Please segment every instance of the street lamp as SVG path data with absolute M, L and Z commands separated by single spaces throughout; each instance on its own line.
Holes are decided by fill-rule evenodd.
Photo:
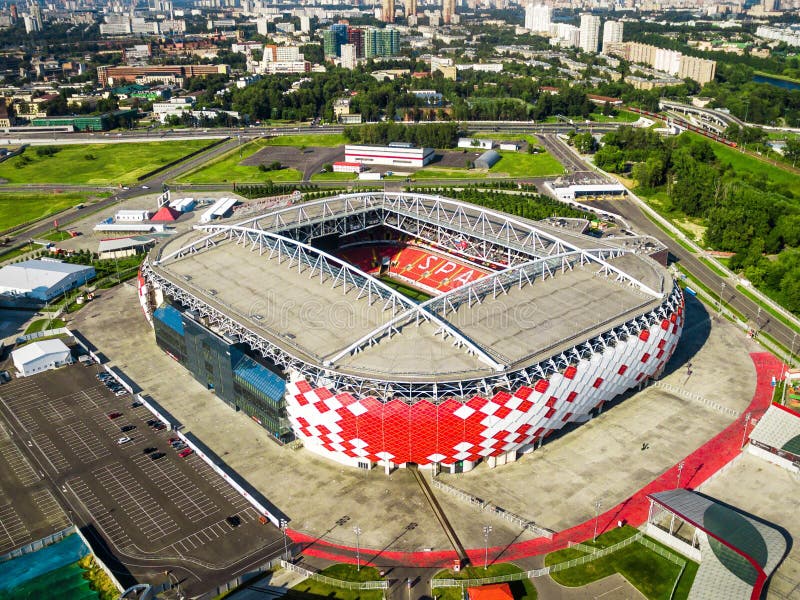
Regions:
M 725 287 L 726 287 L 726 283 L 723 281 L 721 284 L 721 291 L 719 299 L 718 308 L 718 313 L 721 317 L 722 311 L 723 299 Z
M 280 528 L 283 532 L 284 544 L 284 552 L 285 560 L 288 560 L 288 546 L 287 531 L 288 523 L 286 519 L 282 518 L 280 520 Z
M 170 570 L 167 570 L 163 573 L 168 577 L 169 581 L 170 589 L 172 589 L 172 579 L 175 578 L 175 586 L 177 593 L 178 598 L 182 599 L 183 597 L 180 587 L 180 582 L 176 575 Z
M 492 531 L 492 527 L 489 525 L 483 526 L 483 530 L 485 545 L 485 550 L 484 569 L 488 569 L 488 548 L 489 536 Z
M 682 461 L 678 464 L 678 469 L 677 482 L 676 489 L 680 488 L 680 482 L 683 469 L 684 469 L 685 463 L 686 462 Z
M 359 526 L 356 526 L 352 529 L 356 536 L 357 563 L 357 571 L 360 571 L 360 534 L 363 532 Z
M 599 512 L 602 505 L 601 501 L 597 500 L 595 503 L 595 522 L 594 527 L 593 542 L 596 541 L 599 516 Z
M 742 441 L 740 445 L 740 448 L 744 446 L 747 434 L 747 431 L 748 423 L 751 417 L 751 412 L 748 411 L 745 415 L 744 418 L 743 434 Z

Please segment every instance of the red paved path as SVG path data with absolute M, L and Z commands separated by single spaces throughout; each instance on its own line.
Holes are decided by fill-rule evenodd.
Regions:
M 745 416 L 742 415 L 716 436 L 685 458 L 681 482 L 688 488 L 695 488 L 731 461 L 741 450 Z M 628 499 L 599 516 L 598 533 L 614 528 L 620 519 L 636 528 L 647 520 L 649 506 L 648 494 L 673 489 L 677 481 L 678 467 L 677 463 Z M 566 547 L 568 541 L 584 541 L 594 535 L 594 518 L 583 523 L 555 534 L 552 540 L 540 538 L 517 543 L 507 547 L 489 548 L 491 560 L 509 561 L 548 553 Z M 457 556 L 454 551 L 418 552 L 377 551 L 361 548 L 361 563 L 385 566 L 396 565 L 424 567 L 450 567 Z M 752 418 L 759 419 L 770 405 L 773 393 L 771 378 L 780 374 L 783 366 L 780 360 L 768 353 L 750 353 L 757 372 L 756 389 L 752 400 L 745 413 L 750 413 Z M 304 554 L 337 562 L 356 563 L 355 548 L 332 544 L 289 529 L 289 535 L 293 541 L 302 545 Z M 483 559 L 484 548 L 466 550 L 471 561 L 478 565 Z

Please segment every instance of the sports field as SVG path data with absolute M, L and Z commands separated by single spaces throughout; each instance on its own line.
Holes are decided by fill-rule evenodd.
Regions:
M 47 183 L 113 185 L 134 183 L 138 177 L 208 146 L 214 142 L 207 140 L 187 140 L 178 142 L 159 142 L 71 145 L 65 146 L 28 147 L 23 154 L 12 158 L 0 164 L 0 177 L 10 183 Z
M 384 283 L 412 300 L 420 303 L 430 299 L 432 296 L 424 292 L 411 287 L 390 277 L 384 276 L 379 278 Z
M 490 173 L 499 174 L 505 174 L 510 177 L 542 177 L 559 175 L 564 173 L 564 168 L 551 154 L 544 152 L 529 154 L 522 152 L 500 151 L 501 160 L 489 169 Z
M 202 184 L 206 183 L 239 182 L 263 182 L 270 181 L 277 182 L 302 180 L 302 174 L 296 169 L 288 168 L 272 171 L 262 171 L 255 165 L 245 165 L 239 164 L 266 146 L 277 145 L 266 139 L 259 139 L 247 143 L 227 153 L 213 162 L 189 173 L 179 178 L 181 182 Z
M 60 193 L 56 192 L 48 193 L 5 193 L 0 193 L 0 231 L 25 223 L 43 218 L 65 209 L 87 201 L 87 193 Z M 105 197 L 110 194 L 94 194 L 94 197 Z

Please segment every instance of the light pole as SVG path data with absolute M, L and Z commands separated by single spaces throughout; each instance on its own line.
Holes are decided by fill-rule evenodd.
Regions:
M 172 587 L 172 579 L 175 578 L 175 586 L 177 593 L 178 598 L 182 599 L 183 597 L 180 587 L 180 582 L 175 574 L 171 570 L 167 570 L 163 572 L 165 573 L 169 580 L 170 590 Z
M 683 469 L 685 465 L 685 461 L 681 461 L 678 465 L 678 469 L 677 482 L 676 489 L 680 488 L 680 482 Z
M 722 312 L 723 299 L 725 287 L 726 287 L 726 283 L 723 281 L 721 284 L 721 291 L 719 299 L 718 310 L 718 315 L 721 316 Z
M 492 531 L 492 527 L 489 525 L 483 526 L 483 530 L 485 545 L 484 570 L 488 569 L 488 550 L 489 536 Z
M 288 546 L 287 531 L 288 523 L 286 519 L 282 518 L 280 521 L 280 527 L 283 533 L 284 543 L 284 552 L 285 560 L 288 560 Z
M 600 509 L 602 505 L 601 501 L 597 500 L 595 503 L 595 522 L 594 527 L 593 542 L 596 541 L 599 516 Z
M 743 434 L 742 441 L 740 447 L 744 446 L 747 434 L 747 431 L 748 423 L 751 417 L 751 412 L 748 411 L 745 415 L 744 418 Z
M 354 534 L 355 532 L 356 538 L 357 562 L 357 571 L 361 572 L 360 571 L 360 535 L 362 531 L 360 527 L 356 525 L 353 529 Z

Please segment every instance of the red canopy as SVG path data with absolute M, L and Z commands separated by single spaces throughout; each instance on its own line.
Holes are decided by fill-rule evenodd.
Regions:
M 494 584 L 468 588 L 469 600 L 514 600 L 510 587 L 507 583 L 497 583 L 499 584 Z
M 180 213 L 171 208 L 166 204 L 162 206 L 150 220 L 153 221 L 175 221 L 180 215 Z

